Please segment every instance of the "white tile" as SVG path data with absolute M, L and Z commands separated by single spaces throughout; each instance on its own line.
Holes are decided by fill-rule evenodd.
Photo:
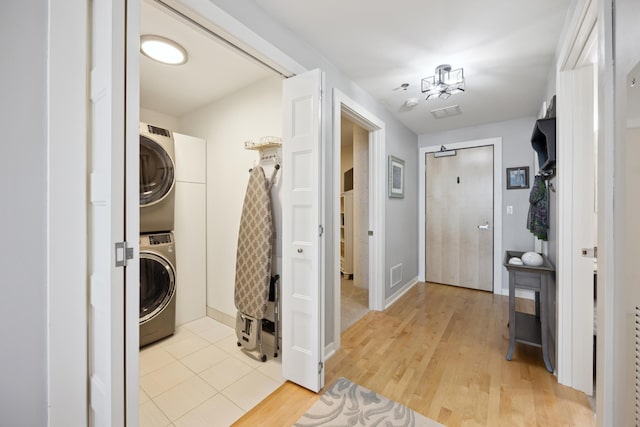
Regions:
M 182 363 L 194 372 L 199 373 L 209 368 L 227 358 L 232 357 L 232 356 L 225 352 L 218 347 L 213 345 L 210 345 L 181 359 Z
M 170 364 L 140 378 L 140 385 L 144 391 L 152 399 L 164 392 L 165 392 L 179 384 L 196 375 L 181 363 L 177 361 Z
M 192 321 L 183 325 L 183 327 L 189 330 L 194 333 L 198 333 L 205 330 L 217 327 L 222 325 L 222 323 L 216 320 L 209 317 L 204 317 L 199 319 Z
M 235 358 L 251 367 L 251 368 L 256 369 L 263 365 L 265 362 L 260 361 L 261 354 L 257 351 L 253 351 L 245 352 L 241 350 L 232 355 Z M 267 353 L 268 358 L 270 355 L 270 353 Z
M 141 377 L 154 371 L 171 363 L 176 361 L 175 357 L 169 353 L 162 347 L 157 346 L 152 348 L 141 350 L 139 356 L 139 372 Z
M 235 330 L 225 325 L 219 324 L 214 327 L 197 332 L 198 335 L 206 340 L 211 343 L 215 343 L 219 341 L 228 337 L 233 337 L 235 340 Z
M 141 405 L 145 403 L 150 400 L 149 396 L 145 393 L 143 389 L 139 387 L 139 405 Z
M 176 327 L 174 334 L 158 342 L 160 346 L 165 347 L 176 343 L 194 335 L 192 332 L 183 326 L 179 326 L 181 327 Z
M 166 346 L 165 345 L 164 349 L 175 357 L 179 359 L 184 357 L 208 346 L 210 344 L 205 340 L 197 335 L 193 335 L 184 339 Z
M 140 427 L 165 427 L 171 424 L 170 420 L 165 416 L 162 412 L 151 400 L 139 406 L 139 423 Z
M 184 381 L 173 388 L 161 394 L 153 399 L 154 402 L 169 419 L 173 421 L 190 411 L 215 395 L 217 391 L 203 380 L 197 376 Z
M 258 371 L 266 375 L 281 384 L 285 382 L 285 380 L 282 375 L 282 365 L 280 359 L 273 359 L 269 360 L 261 366 L 257 368 Z
M 279 387 L 282 384 L 259 372 L 254 370 L 225 389 L 222 393 L 242 409 L 246 411 L 250 410 Z
M 218 390 L 223 390 L 230 385 L 249 373 L 252 369 L 247 365 L 232 357 L 230 357 L 200 373 L 200 377 L 206 381 L 211 385 Z
M 228 427 L 243 415 L 245 412 L 228 399 L 222 395 L 218 394 L 174 422 L 175 427 Z
M 222 349 L 224 351 L 232 355 L 235 355 L 241 353 L 240 347 L 236 346 L 238 341 L 235 333 L 234 334 L 226 337 L 216 342 L 215 345 Z

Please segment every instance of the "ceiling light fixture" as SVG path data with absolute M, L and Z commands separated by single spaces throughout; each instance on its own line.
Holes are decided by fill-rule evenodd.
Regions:
M 450 64 L 442 64 L 435 68 L 435 75 L 421 79 L 421 89 L 422 93 L 426 94 L 426 100 L 433 98 L 447 99 L 453 94 L 465 91 L 465 81 L 462 67 L 461 69 L 452 70 Z
M 174 41 L 157 35 L 141 35 L 140 50 L 145 56 L 161 63 L 172 65 L 180 65 L 186 63 L 188 58 L 187 51 L 180 45 Z

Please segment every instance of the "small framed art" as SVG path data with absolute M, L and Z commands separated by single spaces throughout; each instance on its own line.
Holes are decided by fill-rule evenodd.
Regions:
M 404 161 L 400 159 L 393 156 L 388 156 L 388 198 L 404 198 Z
M 506 169 L 507 189 L 525 189 L 529 188 L 529 166 L 524 166 L 520 167 L 508 168 Z

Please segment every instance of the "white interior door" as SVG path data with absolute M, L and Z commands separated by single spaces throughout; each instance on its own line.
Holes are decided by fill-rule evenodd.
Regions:
M 321 148 L 322 74 L 320 70 L 313 70 L 288 79 L 283 82 L 283 111 L 284 117 L 283 134 L 283 239 L 282 316 L 282 357 L 283 377 L 316 392 L 322 388 L 324 381 L 324 371 L 322 365 L 321 309 L 322 305 L 320 282 L 321 248 L 320 239 L 321 179 L 320 158 Z
M 116 255 L 115 242 L 124 241 L 124 185 L 125 155 L 124 150 L 125 120 L 125 1 L 96 0 L 91 3 L 91 33 L 90 148 L 89 267 L 90 280 L 89 341 L 89 360 L 90 400 L 89 425 L 108 427 L 125 424 L 125 379 L 124 269 L 116 266 Z
M 559 376 L 562 367 L 561 383 L 570 383 L 575 388 L 591 396 L 593 385 L 593 349 L 594 293 L 593 289 L 594 269 L 594 259 L 592 254 L 583 255 L 583 249 L 592 249 L 596 246 L 597 222 L 595 199 L 596 178 L 595 159 L 596 136 L 594 126 L 594 69 L 592 64 L 577 69 L 562 72 L 559 97 L 567 106 L 559 102 L 558 123 L 559 133 L 558 156 L 568 160 L 562 164 L 565 169 L 559 177 L 558 186 L 561 193 L 564 186 L 571 185 L 571 198 L 559 195 L 559 218 L 570 218 L 570 222 L 559 223 L 559 252 L 558 269 L 560 273 L 559 292 L 563 307 L 572 307 L 571 323 L 563 322 L 559 332 L 559 341 L 571 337 L 573 355 L 568 365 L 560 366 L 564 359 L 559 359 Z M 571 280 L 565 275 L 569 268 Z
M 453 156 L 435 157 L 435 153 L 428 153 L 426 161 L 426 281 L 454 285 L 489 291 L 493 291 L 493 168 L 493 145 L 456 150 Z

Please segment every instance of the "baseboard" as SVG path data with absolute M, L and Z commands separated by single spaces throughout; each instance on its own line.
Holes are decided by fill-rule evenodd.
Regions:
M 400 288 L 401 289 L 389 298 L 385 300 L 385 304 L 384 308 L 385 310 L 391 306 L 414 286 L 419 282 L 418 277 L 416 276 Z
M 335 347 L 333 342 L 325 346 L 324 353 L 323 361 L 326 361 L 332 357 L 336 352 Z
M 230 327 L 235 328 L 235 324 L 236 320 L 235 316 L 229 315 L 211 307 L 207 306 L 206 311 L 207 316 L 224 324 Z

